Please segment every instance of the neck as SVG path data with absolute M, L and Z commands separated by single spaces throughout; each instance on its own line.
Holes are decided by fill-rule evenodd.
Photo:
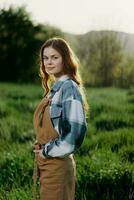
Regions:
M 61 77 L 65 75 L 66 74 L 59 74 L 61 75 L 57 74 L 53 76 L 55 77 L 54 78 L 55 82 L 59 80 Z

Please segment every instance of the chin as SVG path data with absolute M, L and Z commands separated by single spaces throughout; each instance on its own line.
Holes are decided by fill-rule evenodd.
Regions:
M 45 71 L 50 75 L 54 75 L 56 73 L 49 71 Z
M 64 74 L 60 72 L 48 71 L 46 72 L 50 75 L 56 76 L 54 77 L 59 77 L 63 75 Z

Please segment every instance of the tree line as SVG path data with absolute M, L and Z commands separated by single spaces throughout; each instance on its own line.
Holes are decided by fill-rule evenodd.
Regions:
M 57 28 L 46 25 L 39 24 L 35 25 L 30 18 L 30 15 L 26 11 L 24 7 L 16 8 L 10 7 L 9 10 L 3 10 L 5 9 L 0 10 L 0 67 L 1 65 L 0 81 L 23 82 L 35 82 L 38 80 L 39 62 L 39 53 L 41 45 L 50 37 L 57 36 L 63 36 L 62 32 Z
M 1 65 L 0 81 L 21 82 L 39 82 L 39 75 L 38 77 L 39 70 L 39 53 L 41 45 L 45 42 L 48 38 L 56 36 L 66 38 L 67 34 L 63 33 L 60 29 L 46 24 L 39 24 L 35 25 L 30 16 L 27 12 L 24 7 L 16 8 L 11 7 L 7 10 L 1 9 L 0 12 L 0 67 Z M 130 87 L 134 85 L 134 57 L 126 54 L 124 51 L 122 46 L 115 33 L 106 31 L 101 31 L 95 37 L 93 33 L 88 39 L 78 36 L 75 36 L 75 45 L 73 47 L 73 41 L 71 38 L 70 42 L 74 49 L 81 63 L 80 68 L 85 85 L 90 86 L 109 86 Z
M 88 33 L 83 36 L 84 35 L 78 35 L 74 42 L 74 38 L 69 39 L 73 42 L 76 53 L 79 57 L 81 64 L 81 72 L 84 78 L 83 80 L 84 80 L 85 85 L 90 86 L 101 86 L 105 87 L 114 86 L 127 88 L 132 87 L 134 86 L 134 58 L 133 54 L 131 54 L 125 51 L 125 49 L 123 45 L 119 39 L 117 32 L 111 31 L 93 31 L 89 33 Z

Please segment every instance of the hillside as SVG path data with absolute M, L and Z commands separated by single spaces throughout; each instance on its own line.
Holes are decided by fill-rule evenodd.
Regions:
M 91 40 L 93 40 L 98 37 L 101 33 L 105 32 L 114 33 L 118 36 L 117 37 L 121 43 L 122 46 L 125 51 L 126 52 L 130 54 L 133 54 L 134 52 L 134 34 L 127 33 L 123 32 L 111 31 L 107 31 L 108 30 L 104 31 L 92 31 L 88 32 L 85 34 L 78 35 L 67 33 L 65 33 L 65 38 L 73 45 L 74 49 L 76 49 L 82 46 L 84 46 L 81 44 L 84 44 L 85 47 L 88 43 L 90 43 Z

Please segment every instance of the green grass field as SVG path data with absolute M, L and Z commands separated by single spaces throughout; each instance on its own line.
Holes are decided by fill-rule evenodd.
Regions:
M 75 157 L 77 168 L 76 200 L 125 200 L 134 199 L 134 89 L 104 88 L 86 88 L 90 109 L 87 120 L 88 124 L 88 130 L 83 144 L 80 149 L 76 152 Z M 0 200 L 28 200 L 32 199 L 32 193 L 33 185 L 32 181 L 33 161 L 34 156 L 32 152 L 32 144 L 35 138 L 35 134 L 33 128 L 33 114 L 36 106 L 42 97 L 43 93 L 41 86 L 29 85 L 22 85 L 5 83 L 1 83 L 0 86 Z

